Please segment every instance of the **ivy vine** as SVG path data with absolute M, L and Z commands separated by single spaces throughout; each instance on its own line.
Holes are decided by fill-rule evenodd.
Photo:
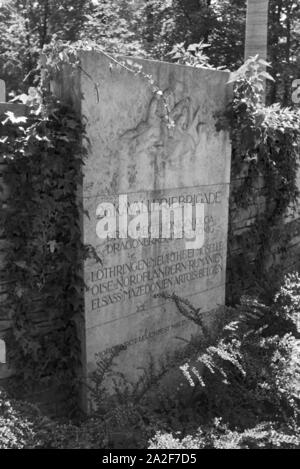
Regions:
M 23 94 L 15 98 L 27 106 L 27 116 L 18 117 L 8 111 L 0 124 L 0 150 L 7 163 L 4 183 L 10 188 L 9 198 L 0 210 L 0 214 L 4 237 L 9 241 L 5 274 L 10 286 L 4 307 L 6 316 L 11 322 L 11 330 L 6 340 L 8 344 L 9 364 L 16 372 L 12 382 L 17 394 L 30 394 L 38 388 L 48 389 L 52 384 L 62 388 L 69 401 L 75 403 L 78 391 L 81 348 L 76 327 L 77 320 L 83 312 L 83 291 L 85 287 L 82 274 L 83 260 L 88 256 L 97 256 L 92 246 L 84 246 L 81 240 L 80 213 L 81 209 L 77 196 L 82 180 L 82 168 L 87 151 L 83 143 L 86 136 L 84 125 L 71 107 L 57 99 L 50 91 L 50 83 L 57 75 L 65 64 L 71 67 L 71 72 L 87 73 L 81 68 L 80 53 L 89 50 L 101 52 L 108 57 L 112 68 L 122 68 L 133 74 L 143 76 L 152 92 L 162 96 L 162 92 L 151 76 L 144 73 L 141 65 L 129 60 L 120 60 L 107 55 L 101 48 L 92 42 L 82 41 L 72 44 L 61 41 L 55 41 L 45 47 L 37 68 L 37 87 L 29 89 L 28 95 Z M 99 99 L 99 84 L 89 77 Z
M 82 167 L 85 151 L 82 142 L 84 127 L 70 108 L 46 92 L 40 94 L 38 89 L 30 88 L 28 96 L 21 95 L 21 100 L 27 104 L 27 116 L 17 117 L 9 111 L 1 121 L 1 152 L 7 163 L 5 182 L 10 189 L 8 199 L 1 209 L 1 221 L 5 238 L 10 242 L 6 260 L 6 279 L 10 280 L 7 300 L 4 306 L 6 315 L 12 323 L 11 331 L 7 339 L 8 345 L 9 363 L 16 371 L 14 386 L 17 391 L 28 393 L 38 388 L 46 388 L 53 384 L 63 386 L 69 397 L 76 394 L 76 371 L 80 365 L 80 346 L 76 331 L 75 320 L 82 311 L 83 278 L 80 274 L 86 251 L 81 242 L 80 211 L 77 200 L 77 192 L 82 180 Z
M 300 111 L 283 107 L 278 104 L 265 106 L 263 101 L 264 89 L 264 80 L 273 78 L 265 71 L 268 64 L 257 57 L 252 57 L 230 78 L 233 85 L 233 99 L 228 107 L 225 117 L 226 126 L 230 131 L 233 149 L 232 158 L 232 185 L 230 207 L 228 271 L 228 284 L 232 286 L 232 291 L 228 291 L 228 297 L 232 304 L 236 302 L 248 286 L 259 295 L 263 290 L 272 296 L 277 281 L 281 280 L 281 263 L 286 255 L 288 246 L 293 234 L 289 226 L 284 220 L 288 209 L 295 211 L 299 194 L 297 183 L 297 174 L 299 163 L 300 123 Z M 234 225 L 236 216 L 240 217 L 242 210 L 254 209 L 254 220 L 250 226 L 238 233 Z M 224 120 L 219 121 L 219 127 L 224 126 Z
M 85 134 L 84 126 L 70 107 L 49 93 L 49 81 L 65 61 L 75 69 L 80 67 L 79 52 L 87 49 L 84 44 L 66 47 L 59 43 L 42 57 L 39 66 L 41 81 L 38 88 L 31 88 L 28 95 L 19 97 L 27 106 L 27 115 L 20 118 L 8 112 L 1 122 L 1 152 L 8 164 L 4 182 L 10 187 L 9 199 L 1 208 L 0 216 L 5 238 L 9 240 L 6 275 L 11 280 L 4 312 L 11 321 L 12 327 L 8 340 L 9 361 L 18 373 L 14 381 L 19 392 L 31 392 L 37 385 L 48 387 L 51 382 L 59 385 L 71 396 L 76 397 L 77 371 L 80 366 L 80 345 L 76 328 L 76 319 L 82 314 L 84 285 L 81 270 L 89 249 L 81 242 L 80 211 L 77 196 L 79 187 L 82 183 L 82 167 L 86 153 L 83 141 Z M 229 281 L 235 286 L 235 297 L 239 296 L 238 282 L 248 277 L 261 281 L 271 275 L 266 263 L 275 241 L 279 244 L 279 252 L 283 254 L 291 235 L 285 228 L 282 219 L 288 207 L 296 203 L 299 194 L 296 181 L 300 130 L 300 112 L 282 108 L 278 105 L 267 107 L 262 103 L 263 80 L 270 77 L 261 68 L 267 65 L 253 57 L 234 75 L 234 97 L 223 120 L 219 120 L 219 127 L 229 128 L 233 145 L 232 171 L 234 179 L 246 167 L 246 174 L 240 185 L 233 188 L 231 196 L 231 220 L 234 212 L 258 203 L 257 181 L 261 176 L 264 180 L 263 191 L 264 209 L 256 214 L 255 224 L 238 236 L 231 222 L 229 229 Z M 151 77 L 144 74 L 141 66 L 112 59 L 112 67 L 124 67 L 132 73 L 142 75 L 156 94 L 163 95 Z M 232 255 L 230 248 L 237 243 L 240 247 L 239 255 Z M 98 87 L 91 78 L 91 86 Z

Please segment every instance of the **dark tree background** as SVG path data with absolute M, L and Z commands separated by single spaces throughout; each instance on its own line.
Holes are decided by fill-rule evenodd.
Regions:
M 108 52 L 148 57 L 163 60 L 172 60 L 169 54 L 176 44 L 184 43 L 185 46 L 202 41 L 210 46 L 204 49 L 211 65 L 218 67 L 222 66 L 234 71 L 243 62 L 246 12 L 246 0 L 66 0 L 62 1 L 54 0 L 0 0 L 0 76 L 6 81 L 9 92 L 14 94 L 27 89 L 34 81 L 37 58 L 44 45 L 56 39 L 73 42 L 82 39 L 94 40 Z M 300 77 L 300 4 L 298 0 L 270 0 L 269 17 L 269 60 L 273 66 L 271 72 L 277 80 L 270 86 L 268 98 L 269 102 L 281 101 L 285 105 L 290 105 L 292 80 Z

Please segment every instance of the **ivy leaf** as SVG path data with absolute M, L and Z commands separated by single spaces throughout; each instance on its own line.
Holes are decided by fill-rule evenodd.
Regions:
M 267 79 L 272 81 L 275 82 L 274 78 L 267 72 L 266 71 L 262 71 L 261 73 L 260 71 L 260 75 L 266 78 Z
M 2 123 L 5 124 L 9 121 L 14 124 L 25 123 L 27 122 L 27 117 L 23 116 L 17 117 L 13 112 L 9 111 L 8 111 L 4 114 L 8 116 L 8 119 L 7 119 Z
M 55 247 L 56 249 L 57 244 L 56 240 L 52 240 L 47 243 L 49 246 L 49 248 L 52 255 L 55 251 Z
M 271 64 L 263 59 L 260 58 L 258 61 L 260 64 L 266 67 L 271 67 Z
M 26 104 L 28 101 L 28 95 L 23 93 L 24 94 L 17 95 L 13 100 L 12 98 L 11 102 L 20 101 L 24 104 Z

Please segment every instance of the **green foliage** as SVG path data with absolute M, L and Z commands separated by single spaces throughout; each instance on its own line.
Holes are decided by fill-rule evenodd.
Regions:
M 300 352 L 296 321 L 299 308 L 299 288 L 300 280 L 298 274 L 290 274 L 271 305 L 267 306 L 254 299 L 245 297 L 238 307 L 220 310 L 215 332 L 209 332 L 205 325 L 200 309 L 194 307 L 190 302 L 175 295 L 163 295 L 165 299 L 174 301 L 180 313 L 203 329 L 200 340 L 194 340 L 183 356 L 164 368 L 158 381 L 151 372 L 135 386 L 123 380 L 122 374 L 113 372 L 113 359 L 122 350 L 117 350 L 106 357 L 99 357 L 99 370 L 97 374 L 101 381 L 94 380 L 95 388 L 93 397 L 99 409 L 105 436 L 104 440 L 114 445 L 116 434 L 120 439 L 118 445 L 125 448 L 128 440 L 142 448 L 155 432 L 156 436 L 150 443 L 150 447 L 158 449 L 209 448 L 292 448 L 299 447 L 300 396 L 299 391 L 300 374 L 299 357 Z M 110 381 L 115 381 L 115 396 L 109 401 L 102 386 L 104 377 L 109 370 Z M 178 384 L 172 390 L 161 383 L 175 367 L 180 367 L 184 382 L 176 372 L 171 378 Z
M 21 391 L 30 392 L 37 386 L 46 388 L 53 383 L 75 396 L 76 372 L 79 367 L 80 346 L 75 327 L 82 311 L 83 291 L 84 286 L 81 274 L 83 259 L 89 255 L 98 257 L 92 246 L 82 246 L 80 224 L 81 214 L 77 194 L 82 181 L 82 165 L 86 152 L 84 127 L 71 108 L 54 97 L 48 90 L 49 80 L 54 79 L 64 65 L 68 64 L 71 74 L 81 69 L 79 53 L 84 50 L 100 50 L 99 46 L 91 42 L 80 41 L 70 44 L 62 40 L 46 46 L 38 66 L 42 79 L 39 89 L 30 87 L 28 95 L 24 93 L 16 98 L 27 106 L 27 115 L 19 117 L 8 111 L 1 121 L 1 154 L 8 164 L 4 182 L 11 188 L 7 202 L 2 205 L 0 213 L 4 236 L 9 242 L 6 278 L 11 281 L 5 308 L 5 315 L 12 323 L 12 331 L 8 337 L 10 365 L 16 370 L 17 378 L 13 381 Z M 155 93 L 162 94 L 151 77 L 143 73 L 140 66 L 128 61 L 121 62 L 108 56 L 111 61 L 111 68 L 122 67 L 134 74 L 140 74 Z M 91 80 L 99 97 L 98 85 Z
M 92 11 L 92 3 L 88 0 L 69 0 L 62 2 L 55 0 L 42 0 L 38 2 L 31 0 L 27 1 L 9 0 L 0 4 L 0 62 L 1 78 L 5 79 L 9 92 L 16 94 L 27 90 L 31 86 L 35 84 L 36 76 L 36 65 L 43 47 L 51 41 L 54 37 L 58 40 L 77 41 L 81 36 L 86 19 L 86 15 Z
M 9 92 L 20 92 L 28 88 L 28 83 L 22 83 L 27 81 L 28 75 L 34 66 L 38 51 L 37 42 L 31 37 L 27 28 L 26 20 L 21 11 L 17 9 L 9 2 L 0 9 L 0 59 L 1 79 L 5 80 Z
M 291 274 L 286 280 L 271 306 L 266 306 L 253 299 L 245 298 L 237 309 L 226 308 L 217 335 L 193 344 L 192 355 L 188 362 L 188 371 L 196 386 L 182 385 L 177 375 L 177 386 L 164 388 L 161 383 L 155 380 L 151 370 L 144 376 L 136 387 L 119 387 L 122 376 L 111 369 L 114 359 L 121 350 L 99 357 L 98 381 L 95 375 L 94 383 L 99 385 L 95 392 L 101 392 L 105 377 L 109 372 L 116 383 L 117 397 L 104 403 L 100 395 L 96 396 L 99 407 L 92 417 L 75 424 L 57 422 L 43 417 L 34 407 L 22 402 L 10 400 L 2 393 L 0 397 L 1 416 L 0 425 L 2 447 L 69 448 L 132 448 L 147 447 L 154 449 L 198 449 L 205 448 L 228 449 L 258 449 L 271 448 L 294 449 L 300 447 L 299 421 L 299 381 L 300 377 L 299 358 L 299 343 L 294 321 L 299 309 L 299 274 Z M 180 312 L 198 324 L 202 323 L 198 309 L 193 308 L 191 304 L 176 297 L 170 297 L 180 308 Z M 232 345 L 224 354 L 224 344 Z M 200 358 L 209 357 L 209 362 Z
M 194 435 L 189 435 L 181 439 L 169 433 L 158 432 L 155 437 L 150 440 L 149 449 L 245 449 L 300 449 L 300 436 L 298 430 L 296 433 L 287 427 L 277 427 L 272 423 L 262 423 L 253 428 L 248 429 L 241 431 L 231 431 L 228 426 L 224 425 L 220 419 L 216 419 L 212 424 L 201 427 Z
M 29 89 L 29 96 L 20 96 L 29 108 L 25 117 L 15 117 L 10 111 L 1 121 L 1 154 L 8 164 L 4 179 L 10 189 L 9 198 L 1 208 L 1 223 L 5 237 L 9 243 L 7 258 L 6 276 L 11 282 L 4 311 L 12 323 L 12 331 L 8 337 L 9 362 L 16 370 L 20 384 L 19 391 L 26 392 L 37 386 L 48 386 L 51 380 L 70 392 L 74 391 L 76 370 L 79 365 L 79 344 L 75 328 L 75 322 L 82 310 L 83 281 L 80 273 L 85 250 L 81 243 L 80 216 L 76 195 L 82 179 L 81 170 L 84 152 L 82 145 L 84 130 L 73 111 L 50 95 L 40 96 L 36 89 Z
M 246 62 L 232 77 L 234 96 L 226 114 L 227 122 L 231 135 L 233 149 L 232 160 L 232 184 L 229 235 L 229 284 L 235 285 L 235 292 L 229 293 L 232 302 L 236 301 L 248 286 L 243 283 L 244 278 L 258 292 L 267 288 L 267 282 L 271 290 L 271 297 L 278 286 L 274 279 L 281 280 L 275 266 L 283 262 L 292 233 L 285 219 L 288 210 L 295 210 L 298 195 L 297 178 L 300 130 L 300 112 L 279 105 L 265 106 L 263 100 L 264 81 L 272 77 L 265 71 L 266 63 L 255 57 Z M 234 225 L 239 219 L 240 214 L 248 208 L 252 210 L 254 220 L 251 227 L 237 232 Z M 220 119 L 220 128 L 225 124 Z
M 58 422 L 47 417 L 40 412 L 38 408 L 27 402 L 10 398 L 4 391 L 0 389 L 0 449 L 83 449 L 91 447 L 96 448 L 103 448 L 103 443 L 101 429 L 98 422 L 93 419 L 82 422 L 80 426 L 74 424 L 69 422 Z
M 211 24 L 209 30 L 209 37 L 205 40 L 211 44 L 208 54 L 211 62 L 216 68 L 222 66 L 231 70 L 236 70 L 244 61 L 245 38 L 246 18 L 246 0 L 223 0 L 216 2 L 211 2 L 210 9 L 212 10 L 211 17 Z
M 287 277 L 284 285 L 276 296 L 271 306 L 266 306 L 251 298 L 243 298 L 240 305 L 235 308 L 227 309 L 223 325 L 219 330 L 213 342 L 205 337 L 196 354 L 181 367 L 183 373 L 190 385 L 195 388 L 197 405 L 200 410 L 205 406 L 204 421 L 220 416 L 232 426 L 242 428 L 254 426 L 265 420 L 272 421 L 279 425 L 286 423 L 292 428 L 298 428 L 300 415 L 300 399 L 299 386 L 300 378 L 299 355 L 300 350 L 296 324 L 299 311 L 299 287 L 300 279 L 296 273 Z
M 109 0 L 111 1 L 97 2 L 91 14 L 87 16 L 87 21 L 84 29 L 84 33 L 81 37 L 84 39 L 88 38 L 98 44 L 101 48 L 107 52 L 112 53 L 143 56 L 146 54 L 143 47 L 140 32 L 140 23 L 141 19 L 139 10 L 134 2 L 126 0 Z
M 281 287 L 275 298 L 276 303 L 281 306 L 281 307 L 284 312 L 285 316 L 291 320 L 299 330 L 300 299 L 300 280 L 299 273 L 295 273 L 287 276 L 285 283 Z
M 243 62 L 245 22 L 246 15 L 245 8 L 246 0 L 225 0 L 212 2 L 208 0 L 171 0 L 167 1 L 157 0 L 141 2 L 140 21 L 140 33 L 145 49 L 152 58 L 167 59 L 172 48 L 183 43 L 187 45 L 203 43 L 209 43 L 210 47 L 208 51 L 209 61 L 216 67 L 222 66 L 235 68 Z
M 9 400 L 8 398 L 2 390 L 0 390 L 0 449 L 10 449 L 14 448 L 19 449 L 27 445 L 31 446 L 37 443 L 34 427 L 34 422 L 38 419 L 39 411 L 29 404 L 27 405 L 22 402 L 17 404 L 13 401 Z
M 187 47 L 182 43 L 174 45 L 173 49 L 167 54 L 177 63 L 178 63 L 195 67 L 200 67 L 213 68 L 209 62 L 209 57 L 205 54 L 204 49 L 210 46 L 208 44 L 204 44 L 202 41 L 198 44 L 192 44 Z
M 160 428 L 164 428 L 162 422 L 167 423 L 167 429 L 158 431 L 149 444 L 151 449 L 199 449 L 204 448 L 227 449 L 300 448 L 299 424 L 300 418 L 300 360 L 299 335 L 296 328 L 297 318 L 299 311 L 299 290 L 300 280 L 298 274 L 289 274 L 271 306 L 266 306 L 251 298 L 244 298 L 238 307 L 226 309 L 223 318 L 223 326 L 217 331 L 214 342 L 204 336 L 196 354 L 181 367 L 183 373 L 193 392 L 187 395 L 184 412 L 179 412 L 175 400 L 171 403 L 166 416 L 161 419 Z M 192 307 L 190 317 L 197 325 L 202 324 Z M 192 412 L 190 418 L 188 411 L 190 402 Z M 172 412 L 174 417 L 170 420 Z
M 289 106 L 292 104 L 291 100 L 292 84 L 293 80 L 299 78 L 300 74 L 300 63 L 299 59 L 300 47 L 300 31 L 299 27 L 300 21 L 300 7 L 299 2 L 292 0 L 270 0 L 269 11 L 268 55 L 268 58 L 272 65 L 274 77 L 277 79 L 270 85 L 268 91 L 268 102 L 272 103 L 276 102 L 280 102 L 285 106 Z
M 35 70 L 39 55 L 44 46 L 55 39 L 64 41 L 91 40 L 104 50 L 111 53 L 144 56 L 156 59 L 169 60 L 172 49 L 183 43 L 187 46 L 195 44 L 204 43 L 211 45 L 206 53 L 209 58 L 208 62 L 217 68 L 221 67 L 234 70 L 243 63 L 245 35 L 246 0 L 116 0 L 96 2 L 88 0 L 67 0 L 62 3 L 56 0 L 27 1 L 7 0 L 0 3 L 0 75 L 6 80 L 9 92 L 18 93 L 33 85 L 36 75 Z M 284 105 L 291 105 L 291 82 L 299 76 L 299 27 L 300 9 L 296 0 L 270 0 L 269 23 L 269 58 L 277 80 L 268 87 L 268 102 L 273 103 L 280 100 Z

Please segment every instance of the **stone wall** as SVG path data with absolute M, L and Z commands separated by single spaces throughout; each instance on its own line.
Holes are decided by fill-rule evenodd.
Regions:
M 276 270 L 276 276 L 279 283 L 285 274 L 294 271 L 299 271 L 300 267 L 300 206 L 299 202 L 295 210 L 289 209 L 281 222 L 285 224 L 285 230 L 291 238 L 289 243 L 284 247 L 286 251 L 282 254 L 280 251 L 279 244 L 275 242 L 271 247 L 271 251 L 266 258 L 266 263 L 267 269 L 270 269 L 270 279 L 257 279 L 252 274 L 254 262 L 257 257 L 260 246 L 259 244 L 254 245 L 251 238 L 251 230 L 255 224 L 257 216 L 262 217 L 266 212 L 266 185 L 263 177 L 259 176 L 255 181 L 253 196 L 251 204 L 245 209 L 238 208 L 234 203 L 232 193 L 237 187 L 241 187 L 247 178 L 248 168 L 246 163 L 243 169 L 238 176 L 231 176 L 231 191 L 229 209 L 229 226 L 228 247 L 227 270 L 226 300 L 229 305 L 238 301 L 242 294 L 251 294 L 256 288 L 261 286 L 263 280 L 265 286 L 268 287 L 268 281 L 272 281 L 271 272 Z M 249 244 L 241 245 L 238 240 L 240 236 L 244 235 L 249 232 Z M 300 191 L 300 170 L 298 169 L 297 182 Z M 249 261 L 247 268 L 245 270 L 244 260 L 245 256 Z

